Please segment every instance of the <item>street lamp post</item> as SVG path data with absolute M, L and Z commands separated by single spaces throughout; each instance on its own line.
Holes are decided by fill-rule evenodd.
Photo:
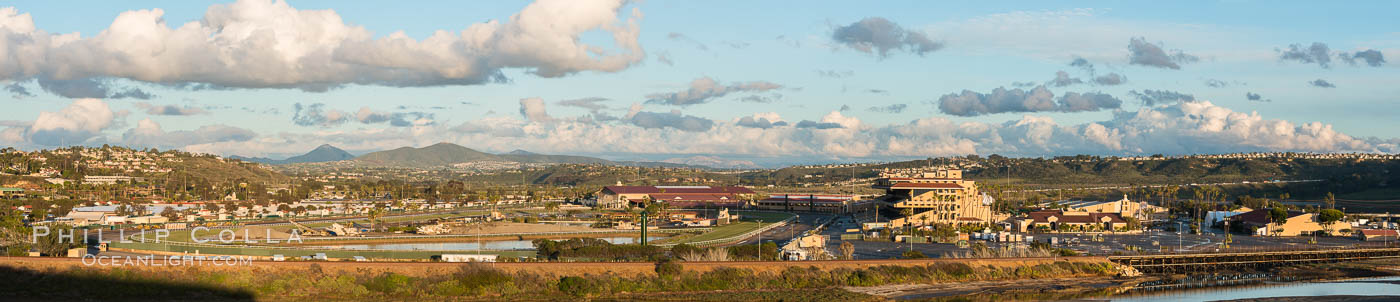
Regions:
M 1177 230 L 1178 238 L 1178 248 L 1177 252 L 1181 251 L 1183 247 L 1182 240 L 1182 225 L 1180 221 L 1178 221 L 1178 226 Z

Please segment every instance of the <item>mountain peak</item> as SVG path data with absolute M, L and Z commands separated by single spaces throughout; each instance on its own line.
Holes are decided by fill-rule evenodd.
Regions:
M 271 164 L 311 163 L 320 162 L 338 161 L 352 159 L 354 156 L 343 150 L 328 144 L 323 144 L 304 154 L 281 160 L 276 160 L 264 158 L 247 158 L 247 160 Z
M 448 165 L 465 162 L 484 160 L 500 160 L 496 155 L 480 152 L 464 146 L 446 142 L 442 142 L 420 148 L 404 147 L 391 150 L 375 152 L 363 155 L 358 160 L 380 164 L 411 166 L 431 166 Z
M 504 154 L 517 155 L 537 155 L 538 153 L 531 152 L 524 150 L 520 149 L 516 149 L 514 150 L 506 153 Z

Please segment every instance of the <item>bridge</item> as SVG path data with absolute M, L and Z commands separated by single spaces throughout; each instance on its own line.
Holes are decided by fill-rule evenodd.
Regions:
M 1234 252 L 1220 253 L 1146 255 L 1124 256 L 1109 256 L 1109 260 L 1115 263 L 1132 267 L 1144 273 L 1185 273 L 1202 272 L 1224 268 L 1257 268 L 1315 263 L 1325 263 L 1389 258 L 1400 258 L 1400 248 L 1387 247 L 1385 248 L 1360 248 L 1288 251 Z

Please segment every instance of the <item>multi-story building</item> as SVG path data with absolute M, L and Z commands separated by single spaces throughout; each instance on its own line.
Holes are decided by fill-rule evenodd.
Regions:
M 897 208 L 914 210 L 914 215 L 891 221 L 891 226 L 943 224 L 977 224 L 994 222 L 995 216 L 990 205 L 995 201 L 989 196 L 980 192 L 974 181 L 962 179 L 961 170 L 951 169 L 942 169 L 913 175 L 900 175 L 896 174 L 882 175 L 872 187 L 886 190 L 885 194 L 881 199 Z
M 846 213 L 864 212 L 873 209 L 874 203 L 870 200 L 863 200 L 851 195 L 814 194 L 808 193 L 770 193 L 768 197 L 757 201 L 757 207 L 764 210 L 816 212 L 841 214 Z
M 1167 214 L 1168 209 L 1161 207 L 1149 204 L 1143 201 L 1130 201 L 1126 195 L 1122 199 L 1115 201 L 1066 200 L 1052 202 L 1042 203 L 1040 207 L 1047 208 L 1055 208 L 1062 209 L 1067 213 L 1077 212 L 1094 213 L 1115 213 L 1125 218 L 1131 217 L 1141 221 L 1149 221 Z
M 597 197 L 596 206 L 601 208 L 624 209 L 634 205 L 640 205 L 648 201 L 655 202 L 665 202 L 674 207 L 738 207 L 746 205 L 744 197 L 752 197 L 755 193 L 748 188 L 727 186 L 723 187 L 699 186 L 619 186 L 606 186 L 595 195 Z
M 127 182 L 140 181 L 140 179 L 126 176 L 99 176 L 89 175 L 84 177 L 83 182 L 89 184 L 116 184 L 120 182 Z

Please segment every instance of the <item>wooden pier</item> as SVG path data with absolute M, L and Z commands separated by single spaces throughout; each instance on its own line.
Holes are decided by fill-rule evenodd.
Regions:
M 1283 251 L 1237 252 L 1215 253 L 1147 255 L 1125 256 L 1109 256 L 1109 260 L 1115 263 L 1130 266 L 1144 273 L 1200 273 L 1225 268 L 1258 268 L 1275 266 L 1352 261 L 1391 258 L 1400 258 L 1400 248 L 1389 247 L 1385 248 L 1365 248 Z

